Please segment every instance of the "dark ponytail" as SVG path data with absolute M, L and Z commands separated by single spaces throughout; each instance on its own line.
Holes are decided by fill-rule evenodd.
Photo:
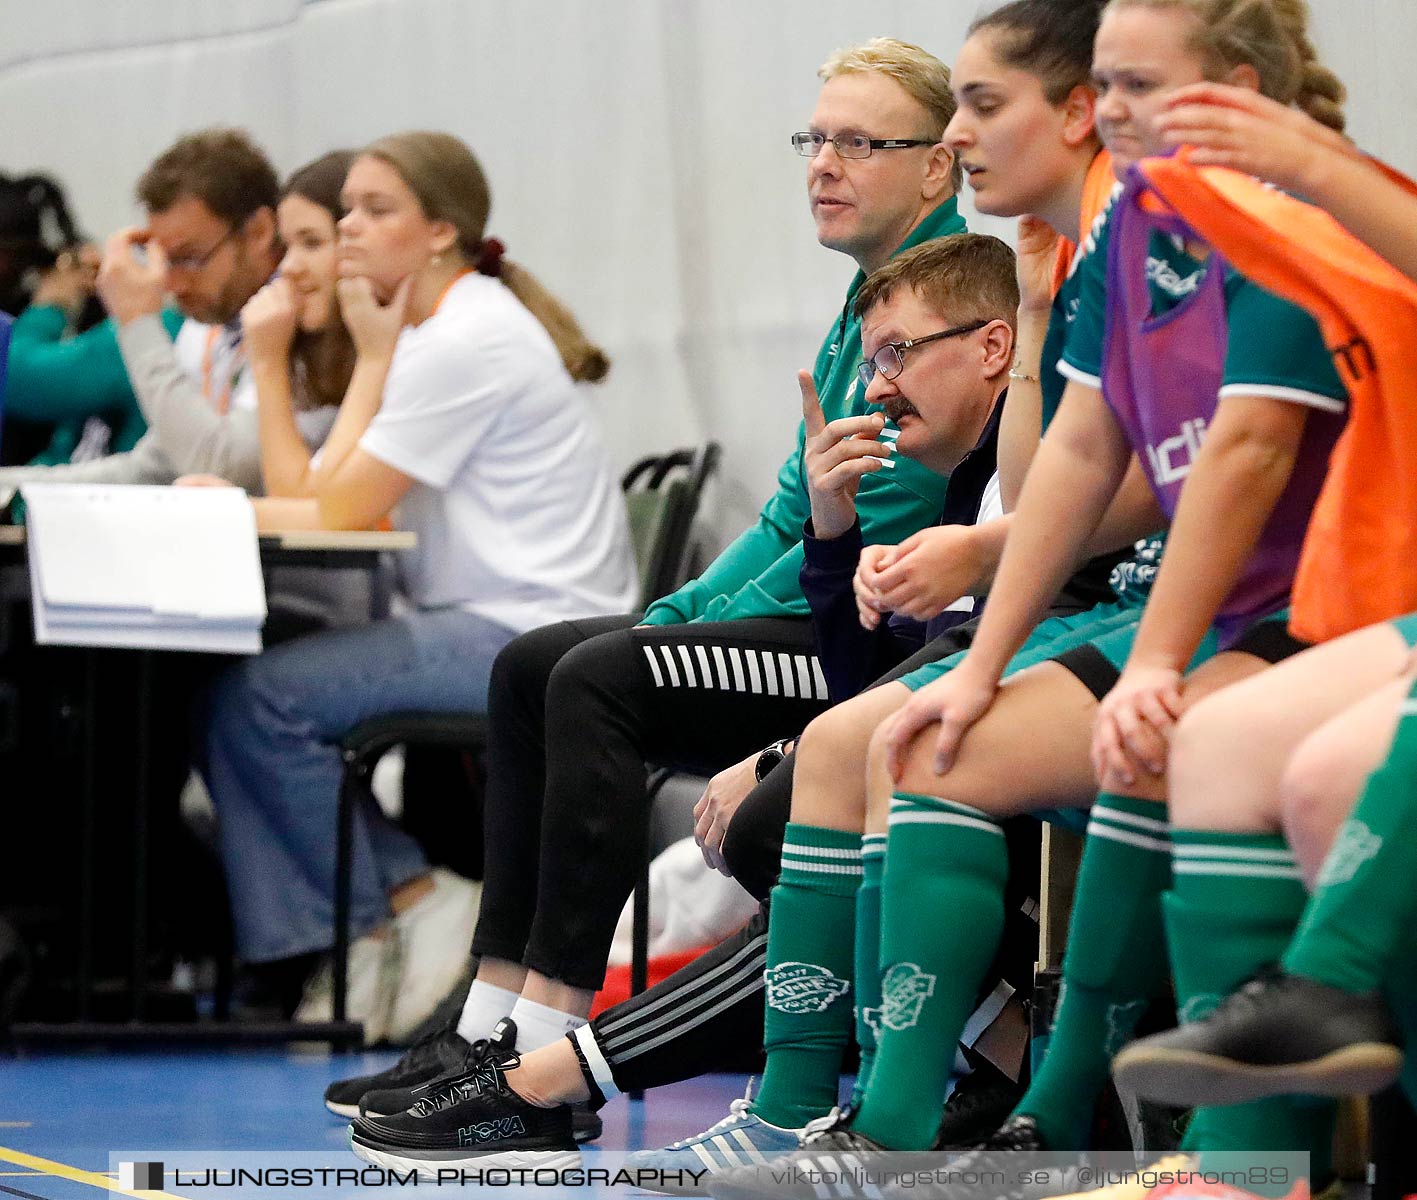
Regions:
M 985 31 L 993 35 L 995 56 L 1007 66 L 1027 71 L 1041 79 L 1049 103 L 1060 104 L 1074 88 L 1090 81 L 1093 45 L 1105 0 L 1013 0 L 977 19 L 968 29 L 968 37 Z

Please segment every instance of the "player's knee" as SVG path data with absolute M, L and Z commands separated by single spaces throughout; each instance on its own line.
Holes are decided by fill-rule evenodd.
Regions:
M 1315 836 L 1322 838 L 1343 819 L 1352 802 L 1350 773 L 1328 746 L 1312 741 L 1302 743 L 1290 758 L 1280 778 L 1279 801 L 1284 828 L 1294 836 L 1311 843 Z
M 1169 801 L 1172 821 L 1185 826 L 1191 818 L 1201 815 L 1191 810 L 1205 803 L 1213 791 L 1206 783 L 1235 763 L 1239 747 L 1235 745 L 1238 724 L 1228 702 L 1221 693 L 1199 701 L 1184 713 L 1172 732 L 1168 757 Z

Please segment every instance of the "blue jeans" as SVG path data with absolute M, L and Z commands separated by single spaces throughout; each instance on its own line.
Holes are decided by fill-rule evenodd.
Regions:
M 217 814 L 219 847 L 226 873 L 238 953 L 246 962 L 264 962 L 328 948 L 332 943 L 337 800 L 343 770 L 336 742 L 359 721 L 398 710 L 485 711 L 492 661 L 515 632 L 458 609 L 415 612 L 360 628 L 319 633 L 288 642 L 231 666 L 214 683 L 205 725 L 203 773 Z M 422 849 L 370 803 L 355 813 L 351 905 L 353 935 L 358 936 L 389 919 L 388 892 L 428 870 Z

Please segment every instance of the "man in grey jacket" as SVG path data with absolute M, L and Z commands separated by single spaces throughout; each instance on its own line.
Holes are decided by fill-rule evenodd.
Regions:
M 16 467 L 0 470 L 0 485 L 40 478 L 80 482 L 167 484 L 185 474 L 213 474 L 258 494 L 262 488 L 254 386 L 246 370 L 239 318 L 241 307 L 274 273 L 281 257 L 275 218 L 279 182 L 266 156 L 242 130 L 210 129 L 185 135 L 155 160 L 138 181 L 136 192 L 148 215 L 147 227 L 122 230 L 109 239 L 98 281 L 99 293 L 118 327 L 118 341 L 130 380 L 149 428 L 131 451 L 91 462 L 50 467 Z M 187 318 L 173 342 L 160 322 L 160 308 L 169 293 Z

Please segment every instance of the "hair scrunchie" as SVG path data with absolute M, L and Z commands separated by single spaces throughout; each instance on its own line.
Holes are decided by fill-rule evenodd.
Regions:
M 506 249 L 502 241 L 494 237 L 485 239 L 481 244 L 477 265 L 478 271 L 486 276 L 497 277 L 501 274 L 502 262 Z

